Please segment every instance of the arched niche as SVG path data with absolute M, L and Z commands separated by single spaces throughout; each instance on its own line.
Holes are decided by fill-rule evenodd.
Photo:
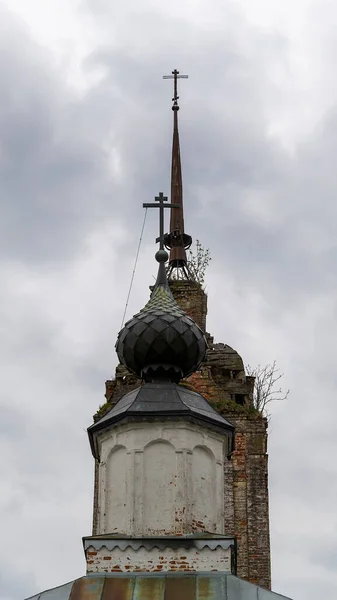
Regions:
M 208 448 L 202 445 L 198 445 L 194 447 L 192 455 L 192 488 L 193 492 L 192 497 L 192 521 L 194 529 L 202 531 L 215 532 L 217 523 L 216 506 L 216 461 L 213 452 Z
M 105 509 L 105 531 L 108 533 L 127 532 L 128 524 L 127 495 L 127 470 L 126 466 L 127 452 L 125 446 L 115 446 L 110 452 L 107 458 L 106 465 Z
M 174 446 L 170 443 L 166 441 L 161 440 L 150 442 L 144 449 L 143 514 L 143 529 L 146 534 L 164 534 L 174 533 L 175 523 L 175 503 L 177 484 L 177 476 L 176 455 Z

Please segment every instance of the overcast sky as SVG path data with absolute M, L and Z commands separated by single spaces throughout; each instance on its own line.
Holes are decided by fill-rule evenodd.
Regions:
M 142 202 L 151 200 L 160 191 L 169 192 L 172 114 L 170 110 L 171 83 L 160 78 L 176 68 L 190 76 L 180 86 L 180 122 L 186 230 L 212 251 L 212 261 L 206 276 L 209 299 L 208 332 L 238 350 L 247 365 L 265 364 L 276 359 L 291 393 L 287 401 L 274 406 L 269 439 L 273 590 L 299 600 L 335 600 L 337 584 L 337 336 L 336 313 L 337 271 L 337 33 L 337 8 L 333 0 L 171 0 L 165 4 L 155 0 L 0 0 L 0 246 L 1 250 L 0 329 L 1 383 L 0 452 L 0 590 L 1 600 L 18 600 L 85 574 L 81 537 L 91 533 L 93 463 L 86 434 L 94 413 L 104 401 L 104 381 L 112 376 L 116 365 L 114 346 L 121 321 L 143 218 Z M 153 258 L 158 215 L 149 214 L 127 317 L 144 305 L 156 268 Z

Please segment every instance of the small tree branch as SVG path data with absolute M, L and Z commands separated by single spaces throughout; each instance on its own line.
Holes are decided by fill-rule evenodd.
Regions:
M 196 240 L 196 244 L 195 251 L 189 250 L 188 263 L 188 267 L 191 274 L 195 281 L 201 284 L 204 284 L 205 272 L 211 259 L 210 254 L 210 250 L 203 248 L 199 240 Z
M 268 418 L 270 418 L 270 414 L 266 407 L 269 404 L 274 401 L 283 401 L 289 396 L 289 390 L 284 391 L 281 387 L 275 389 L 276 384 L 284 375 L 276 365 L 275 359 L 272 363 L 262 367 L 259 364 L 255 369 L 248 365 L 246 371 L 247 375 L 255 378 L 253 397 L 253 405 L 260 413 L 265 415 Z

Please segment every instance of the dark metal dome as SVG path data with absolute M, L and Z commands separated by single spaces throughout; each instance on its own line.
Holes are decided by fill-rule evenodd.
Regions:
M 204 358 L 207 346 L 204 334 L 194 321 L 178 306 L 171 293 L 166 280 L 164 263 L 161 261 L 156 285 L 149 301 L 143 309 L 125 324 L 124 328 L 119 333 L 116 344 L 116 350 L 120 361 L 131 371 L 146 381 L 162 379 L 177 382 L 182 378 L 188 376 L 197 369 Z

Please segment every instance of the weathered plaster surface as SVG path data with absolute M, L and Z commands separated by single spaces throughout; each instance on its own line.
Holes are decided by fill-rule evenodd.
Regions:
M 99 439 L 101 461 L 98 467 L 98 493 L 97 534 L 120 533 L 127 535 L 175 535 L 205 531 L 215 533 L 224 533 L 224 463 L 227 459 L 224 450 L 224 438 L 219 434 L 195 425 L 182 422 L 150 422 L 126 424 L 104 431 Z

